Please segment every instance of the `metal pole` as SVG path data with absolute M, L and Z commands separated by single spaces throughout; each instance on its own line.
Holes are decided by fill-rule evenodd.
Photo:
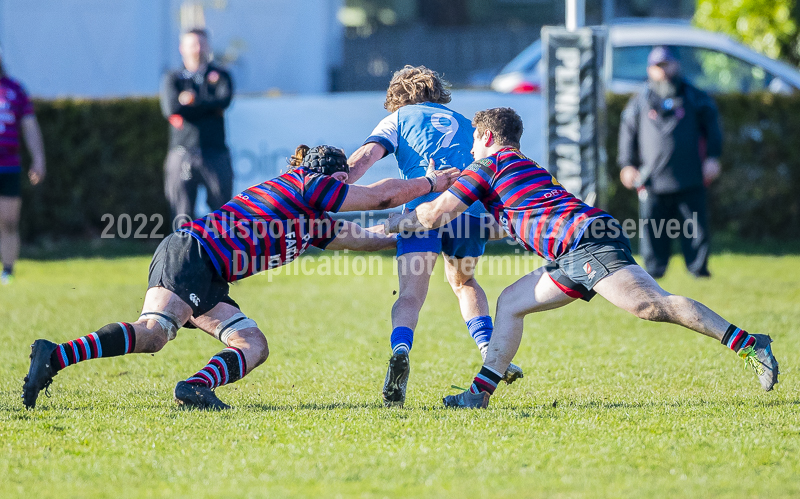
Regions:
M 568 31 L 573 31 L 584 26 L 585 24 L 585 0 L 566 0 L 566 27 Z
M 603 24 L 607 25 L 611 24 L 615 17 L 615 0 L 604 0 L 603 5 Z

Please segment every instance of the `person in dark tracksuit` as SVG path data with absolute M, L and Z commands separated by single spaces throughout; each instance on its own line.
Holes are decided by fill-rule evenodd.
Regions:
M 641 250 L 646 270 L 655 278 L 661 277 L 665 273 L 671 253 L 672 239 L 679 237 L 687 268 L 696 277 L 708 277 L 709 235 L 706 188 L 720 173 L 719 157 L 722 149 L 722 136 L 715 104 L 709 95 L 688 83 L 680 75 L 680 65 L 669 47 L 659 46 L 652 50 L 648 58 L 648 81 L 642 91 L 631 98 L 623 112 L 619 135 L 619 152 L 618 161 L 621 168 L 620 178 L 625 188 L 638 190 L 640 203 L 641 233 Z
M 230 154 L 225 141 L 224 112 L 231 102 L 233 92 L 232 81 L 229 73 L 209 61 L 209 48 L 207 35 L 204 30 L 193 30 L 181 35 L 180 50 L 184 65 L 183 69 L 166 74 L 162 81 L 160 96 L 162 112 L 170 124 L 170 137 L 169 150 L 165 163 L 165 193 L 171 209 L 173 218 L 179 216 L 193 217 L 198 185 L 205 185 L 208 204 L 212 211 L 218 209 L 232 197 L 233 175 Z

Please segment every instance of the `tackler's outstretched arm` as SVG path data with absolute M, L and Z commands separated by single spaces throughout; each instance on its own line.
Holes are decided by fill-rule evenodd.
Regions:
M 391 179 L 385 179 L 368 186 L 351 185 L 339 212 L 389 209 L 401 205 L 428 193 L 435 192 L 443 192 L 451 186 L 459 176 L 460 172 L 457 168 L 450 168 L 442 170 L 435 170 L 432 161 L 426 176 L 409 180 Z
M 450 192 L 446 192 L 434 200 L 420 205 L 414 211 L 404 214 L 391 214 L 385 225 L 386 234 L 410 231 L 430 229 L 434 229 L 444 225 L 464 212 L 469 207 Z
M 388 235 L 384 234 L 383 224 L 367 228 L 363 228 L 356 223 L 345 221 L 338 221 L 342 224 L 336 238 L 325 248 L 329 250 L 374 251 L 379 251 L 393 249 L 396 247 L 396 237 L 393 235 Z

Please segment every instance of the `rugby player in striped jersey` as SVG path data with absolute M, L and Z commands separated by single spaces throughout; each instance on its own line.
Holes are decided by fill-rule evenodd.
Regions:
M 292 159 L 290 171 L 271 180 L 248 188 L 218 210 L 185 225 L 161 242 L 150 265 L 149 282 L 141 316 L 134 323 L 114 322 L 90 334 L 60 345 L 41 338 L 32 344 L 31 362 L 22 393 L 24 406 L 34 408 L 41 389 L 46 389 L 60 370 L 85 360 L 129 354 L 158 352 L 185 326 L 198 328 L 220 340 L 227 347 L 209 360 L 208 365 L 175 386 L 174 397 L 178 404 L 207 409 L 228 409 L 228 405 L 218 399 L 213 390 L 219 386 L 237 381 L 264 362 L 268 355 L 267 340 L 255 322 L 244 315 L 229 294 L 229 283 L 292 262 L 310 246 L 333 250 L 376 251 L 395 247 L 396 239 L 383 234 L 383 227 L 365 229 L 348 221 L 334 221 L 327 212 L 375 210 L 395 207 L 428 193 L 445 191 L 457 178 L 459 171 L 454 168 L 428 172 L 426 176 L 409 180 L 387 179 L 368 186 L 347 185 L 347 158 L 340 149 L 324 145 L 311 149 L 301 145 Z
M 646 320 L 677 324 L 718 340 L 738 354 L 755 372 L 764 390 L 770 391 L 778 380 L 778 364 L 771 350 L 771 339 L 768 335 L 750 334 L 732 324 L 699 302 L 666 292 L 633 259 L 629 243 L 618 222 L 602 210 L 588 206 L 570 194 L 546 171 L 519 151 L 519 142 L 523 129 L 522 120 L 512 108 L 495 108 L 475 114 L 472 154 L 475 160 L 448 191 L 432 201 L 418 206 L 413 213 L 392 216 L 386 226 L 388 232 L 436 228 L 458 215 L 478 199 L 521 246 L 547 259 L 549 263 L 522 278 L 504 290 L 498 300 L 495 327 L 484 365 L 467 391 L 444 398 L 447 407 L 484 408 L 519 346 L 523 332 L 523 320 L 526 315 L 564 306 L 579 298 L 588 301 L 597 293 L 618 307 Z

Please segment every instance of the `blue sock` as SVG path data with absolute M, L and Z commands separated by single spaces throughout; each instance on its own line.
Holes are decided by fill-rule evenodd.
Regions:
M 397 327 L 393 329 L 391 336 L 391 344 L 393 355 L 402 351 L 407 353 L 410 351 L 413 341 L 413 330 L 407 327 Z
M 492 320 L 490 316 L 479 316 L 473 318 L 466 322 L 470 334 L 473 338 L 478 347 L 480 347 L 485 344 L 488 344 L 492 336 L 493 328 Z

